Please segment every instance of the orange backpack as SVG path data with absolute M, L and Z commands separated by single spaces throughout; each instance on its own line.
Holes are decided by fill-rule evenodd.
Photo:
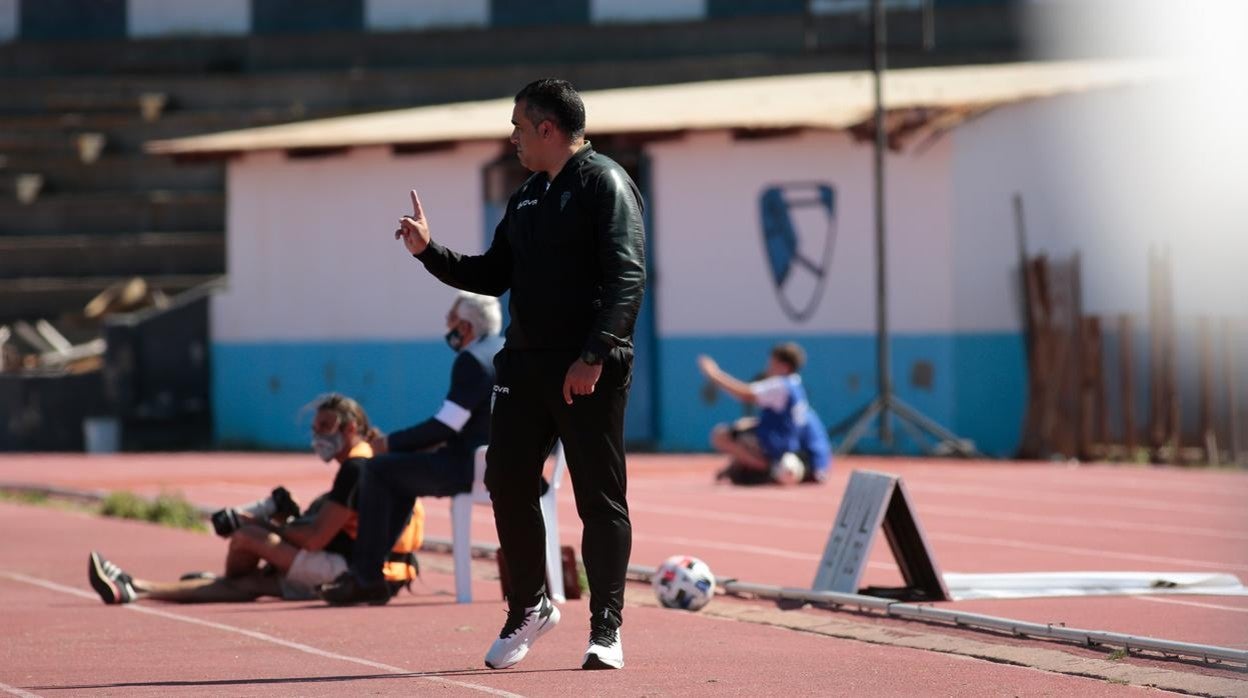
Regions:
M 411 582 L 419 576 L 419 567 L 415 552 L 423 545 L 425 512 L 421 501 L 417 499 L 405 528 L 398 538 L 383 567 L 383 576 L 392 589 L 392 593 L 397 593 L 398 589 L 406 586 L 410 589 Z

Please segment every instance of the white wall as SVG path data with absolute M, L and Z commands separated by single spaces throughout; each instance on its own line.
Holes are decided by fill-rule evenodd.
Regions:
M 214 341 L 353 340 L 431 338 L 439 336 L 454 291 L 426 273 L 393 236 L 399 218 L 411 212 L 408 189 L 419 190 L 436 239 L 465 254 L 483 249 L 482 166 L 500 153 L 498 144 L 466 144 L 451 150 L 421 155 L 393 156 L 388 148 L 359 149 L 335 158 L 289 160 L 281 153 L 253 154 L 232 162 L 228 168 L 227 255 L 228 291 L 217 296 L 211 317 Z
M 128 32 L 131 37 L 155 37 L 177 35 L 245 35 L 250 31 L 251 17 L 251 0 L 128 0 L 127 16 Z
M 463 27 L 483 27 L 488 25 L 490 16 L 489 0 L 365 0 L 365 28 L 378 31 L 398 31 L 420 29 Z
M 20 0 L 0 0 L 0 42 L 11 41 L 17 37 L 20 29 Z
M 1015 191 L 1023 194 L 1029 251 L 1063 258 L 1080 251 L 1085 311 L 1092 314 L 1147 313 L 1147 264 L 1149 248 L 1168 246 L 1173 256 L 1176 313 L 1244 314 L 1248 309 L 1248 230 L 1248 199 L 1241 190 L 1248 177 L 1244 156 L 1211 148 L 1207 156 L 1199 155 L 1193 137 L 1201 131 L 1200 104 L 1192 104 L 1191 118 L 1175 122 L 1152 108 L 1164 86 L 1114 89 L 1034 101 L 997 109 L 959 128 L 953 134 L 954 165 L 955 295 L 959 330 L 992 330 L 1018 327 L 1017 248 L 1011 198 Z
M 637 22 L 691 20 L 703 19 L 706 14 L 706 0 L 590 0 L 590 20 L 596 23 L 619 22 Z
M 726 134 L 699 135 L 649 146 L 654 180 L 651 189 L 660 335 L 666 336 L 721 334 L 871 332 L 875 329 L 874 237 L 870 144 L 854 144 L 846 134 L 809 133 L 798 136 L 754 141 L 734 141 Z M 920 155 L 891 155 L 887 160 L 890 297 L 891 329 L 901 332 L 949 331 L 953 326 L 948 169 L 951 157 L 949 142 L 942 142 Z M 769 185 L 801 181 L 823 181 L 835 187 L 837 207 L 836 241 L 831 268 L 819 307 L 806 323 L 793 322 L 778 306 L 763 245 L 759 206 L 760 193 Z

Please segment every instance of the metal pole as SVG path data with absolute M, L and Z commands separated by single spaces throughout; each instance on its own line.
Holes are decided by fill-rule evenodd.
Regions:
M 872 0 L 870 50 L 874 92 L 874 190 L 877 334 L 877 376 L 878 394 L 853 417 L 831 430 L 831 434 L 846 433 L 836 451 L 840 454 L 851 452 L 859 439 L 865 435 L 872 420 L 879 416 L 878 435 L 884 447 L 891 450 L 894 446 L 893 423 L 894 416 L 907 426 L 914 426 L 928 433 L 938 441 L 933 450 L 974 457 L 978 455 L 974 447 L 898 400 L 894 395 L 891 373 L 891 359 L 888 318 L 886 230 L 885 211 L 885 157 L 888 141 L 882 90 L 883 75 L 886 69 L 886 35 L 885 8 L 882 0 Z
M 883 73 L 886 68 L 885 46 L 886 38 L 886 16 L 883 0 L 872 0 L 872 65 L 874 89 L 875 140 L 874 149 L 874 189 L 876 264 L 877 356 L 877 370 L 879 394 L 881 398 L 879 416 L 879 435 L 885 446 L 892 446 L 892 436 L 890 410 L 892 394 L 887 304 L 884 167 L 887 138 L 882 92 Z

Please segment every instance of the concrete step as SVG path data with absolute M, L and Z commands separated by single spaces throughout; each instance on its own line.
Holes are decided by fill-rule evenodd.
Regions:
M 41 196 L 34 203 L 23 205 L 12 199 L 0 199 L 0 235 L 125 233 L 134 231 L 169 232 L 192 230 L 223 230 L 225 226 L 224 194 L 220 192 L 184 192 L 159 191 L 139 194 L 114 193 L 60 194 Z
M 320 34 L 315 36 L 266 36 L 66 42 L 28 42 L 0 47 L 0 74 L 16 75 L 229 73 L 241 73 L 347 67 L 376 68 L 514 64 L 518 59 L 530 62 L 664 56 L 774 49 L 778 45 L 800 50 L 802 19 L 800 15 L 781 17 L 736 18 L 701 22 L 584 26 L 571 31 L 564 26 L 445 30 L 417 32 Z
M 225 270 L 224 237 L 223 232 L 171 232 L 167 233 L 139 233 L 108 235 L 53 235 L 0 237 L 0 279 L 39 278 L 73 278 L 127 276 L 222 274 Z
M 364 111 L 467 100 L 507 97 L 538 75 L 560 75 L 584 90 L 834 70 L 864 69 L 865 54 L 834 55 L 819 53 L 772 55 L 762 53 L 723 56 L 700 56 L 665 59 L 525 63 L 497 66 L 460 66 L 413 69 L 326 70 L 229 76 L 199 75 L 148 77 L 0 78 L 0 91 L 7 96 L 0 106 L 0 115 L 16 116 L 50 112 L 112 112 L 137 115 L 139 94 L 159 91 L 169 96 L 168 110 L 271 109 L 307 114 L 321 110 Z M 937 62 L 932 56 L 900 50 L 890 56 L 890 65 L 896 67 Z
M 34 277 L 11 279 L 0 279 L 0 324 L 21 318 L 47 318 L 55 320 L 64 316 L 80 316 L 85 305 L 103 290 L 116 283 L 129 279 L 132 275 L 76 278 Z M 144 277 L 150 287 L 158 289 L 169 296 L 208 282 L 220 276 L 211 274 L 203 275 L 161 275 Z
M 15 153 L 7 156 L 0 170 L 0 200 L 14 200 L 17 176 L 26 173 L 41 174 L 44 179 L 43 194 L 56 194 L 120 192 L 135 193 L 154 190 L 180 191 L 224 191 L 224 165 L 221 161 L 176 162 L 168 158 L 133 154 L 106 154 L 93 164 L 85 164 L 75 156 L 55 156 L 27 153 Z
M 302 119 L 337 115 L 344 112 L 330 110 L 310 111 L 305 109 L 287 110 L 262 108 L 255 109 L 179 112 L 170 112 L 153 121 L 148 121 L 136 114 L 47 114 L 11 116 L 0 124 L 0 153 L 12 156 L 28 153 L 50 156 L 77 155 L 79 151 L 79 137 L 83 134 L 101 134 L 104 140 L 104 154 L 141 154 L 145 143 L 154 140 L 278 124 Z
M 571 28 L 559 25 L 385 33 L 366 32 L 296 36 L 267 36 L 47 42 L 14 42 L 0 46 L 0 75 L 28 76 L 103 75 L 235 74 L 297 70 L 418 68 L 424 70 L 454 66 L 568 65 L 589 62 L 758 54 L 776 56 L 806 52 L 808 36 L 825 52 L 864 54 L 868 35 L 863 13 L 815 17 L 810 23 L 799 10 L 787 15 L 720 18 L 701 21 L 590 25 Z M 935 17 L 939 37 L 934 55 L 976 53 L 1021 45 L 1020 12 L 1012 3 L 936 3 Z M 920 31 L 918 12 L 893 12 L 889 16 L 890 43 L 897 48 L 920 45 Z M 1050 3 L 1032 12 L 1059 12 Z
M 48 111 L 8 114 L 0 112 L 0 130 L 76 133 L 81 132 L 107 132 L 123 129 L 150 126 L 187 132 L 222 130 L 242 126 L 272 124 L 301 119 L 336 115 L 344 112 L 338 111 L 310 112 L 306 110 L 295 110 L 272 108 L 194 110 L 178 109 L 170 107 L 154 120 L 146 120 L 138 113 Z

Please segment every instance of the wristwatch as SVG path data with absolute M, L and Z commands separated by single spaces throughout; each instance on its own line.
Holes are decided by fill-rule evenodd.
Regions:
M 580 360 L 584 363 L 593 366 L 602 364 L 603 356 L 590 349 L 586 349 L 581 353 Z

